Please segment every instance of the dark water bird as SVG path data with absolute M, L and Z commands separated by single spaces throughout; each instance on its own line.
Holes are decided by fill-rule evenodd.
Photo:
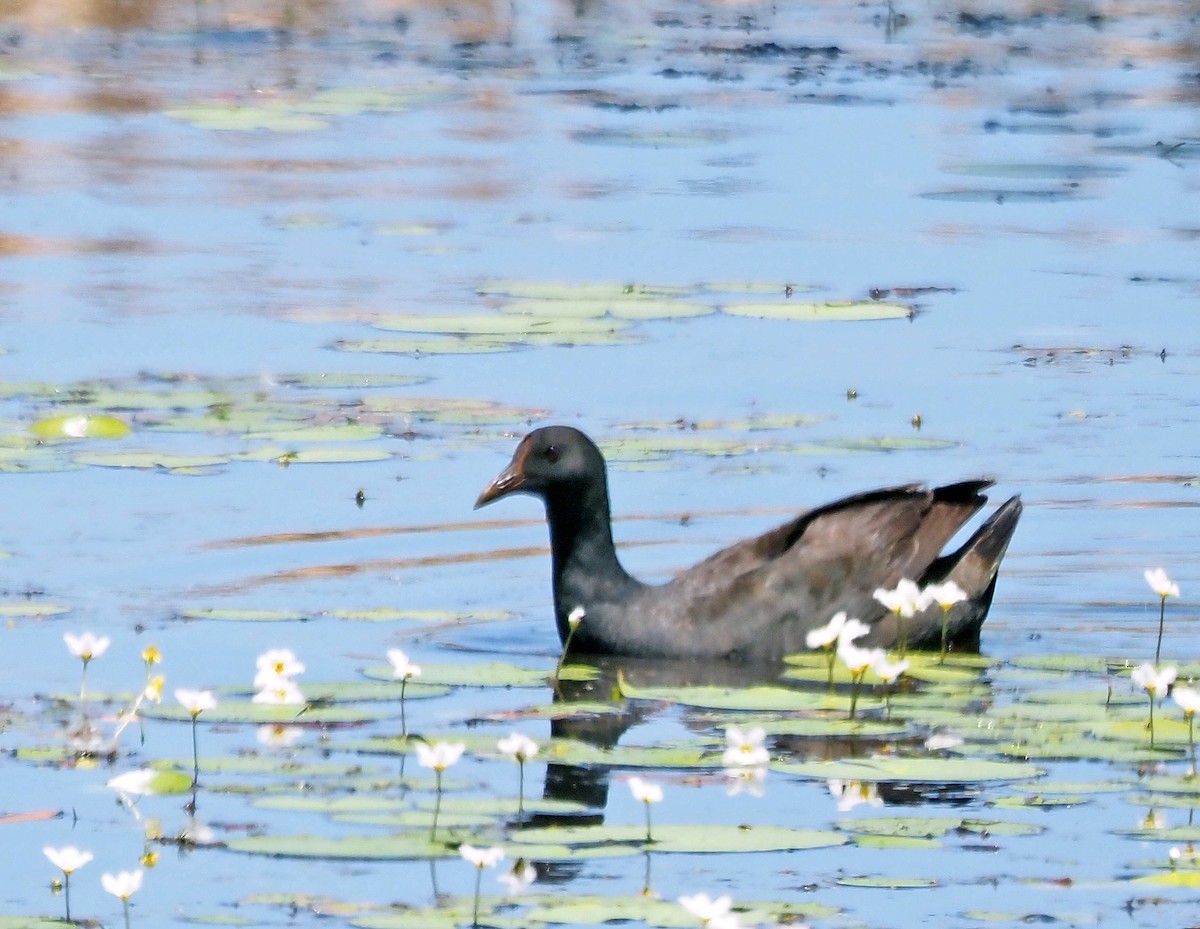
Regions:
M 477 508 L 514 493 L 528 493 L 544 501 L 551 540 L 554 608 L 560 638 L 566 641 L 569 614 L 581 607 L 585 614 L 571 641 L 572 652 L 650 657 L 772 660 L 807 649 L 805 636 L 841 610 L 871 626 L 871 632 L 855 644 L 889 646 L 898 639 L 897 618 L 875 599 L 874 592 L 908 578 L 922 585 L 953 580 L 968 596 L 948 613 L 949 642 L 954 650 L 978 650 L 980 628 L 993 599 L 997 572 L 1023 508 L 1017 495 L 1008 500 L 956 551 L 943 555 L 942 548 L 985 503 L 988 480 L 967 481 L 931 489 L 912 484 L 859 493 L 805 512 L 765 534 L 733 544 L 660 585 L 645 585 L 622 568 L 613 541 L 605 459 L 593 441 L 574 427 L 552 426 L 531 431 L 519 444 L 511 462 L 478 497 Z M 908 647 L 940 647 L 943 615 L 936 603 L 903 622 Z

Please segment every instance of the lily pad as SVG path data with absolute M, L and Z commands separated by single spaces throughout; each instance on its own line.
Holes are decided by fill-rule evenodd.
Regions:
M 245 622 L 291 622 L 306 621 L 311 618 L 306 614 L 294 611 L 261 609 L 216 608 L 186 609 L 179 614 L 182 619 L 190 621 L 199 620 L 207 620 Z
M 1045 771 L 1030 764 L 1015 762 L 933 757 L 879 757 L 868 759 L 845 759 L 841 760 L 774 764 L 773 768 L 781 773 L 810 778 L 870 781 L 895 781 L 907 783 L 974 783 L 986 781 L 1024 780 L 1041 776 Z
M 952 832 L 983 835 L 1025 836 L 1039 834 L 1045 830 L 1041 826 L 1025 823 L 946 816 L 933 817 L 895 816 L 845 820 L 836 823 L 838 829 L 857 834 L 926 838 L 942 837 Z
M 428 833 L 422 830 L 404 834 L 388 835 L 350 835 L 337 837 L 314 835 L 263 835 L 234 838 L 227 841 L 224 847 L 235 852 L 281 858 L 344 860 L 422 860 L 458 857 L 458 852 L 441 842 L 431 842 Z
M 870 321 L 911 318 L 915 312 L 913 308 L 897 304 L 879 303 L 870 301 L 825 303 L 780 301 L 771 303 L 763 302 L 727 303 L 720 308 L 726 315 L 767 319 L 803 321 Z
M 767 826 L 664 825 L 653 828 L 650 849 L 655 853 L 740 853 L 797 850 L 838 846 L 846 843 L 846 836 L 828 831 Z M 639 854 L 645 850 L 645 826 L 582 825 L 526 829 L 513 833 L 508 840 L 514 849 L 529 845 L 561 845 L 580 850 L 627 845 L 631 854 Z M 539 852 L 528 850 L 521 853 L 527 857 L 540 858 Z
M 934 878 L 911 878 L 880 876 L 849 876 L 837 878 L 836 883 L 841 886 L 864 888 L 872 888 L 892 890 L 911 889 L 926 889 L 935 887 L 939 885 L 939 881 Z
M 62 414 L 37 421 L 30 426 L 30 432 L 41 439 L 74 439 L 91 438 L 112 439 L 123 438 L 132 432 L 131 427 L 122 420 L 112 416 L 97 414 Z

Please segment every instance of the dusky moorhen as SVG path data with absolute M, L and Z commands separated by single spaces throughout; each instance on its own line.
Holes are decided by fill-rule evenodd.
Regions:
M 586 613 L 572 640 L 572 651 L 642 657 L 713 658 L 771 660 L 806 649 L 805 635 L 842 610 L 872 627 L 860 644 L 890 646 L 897 640 L 897 618 L 872 596 L 877 588 L 893 588 L 903 577 L 924 584 L 954 580 L 968 596 L 949 613 L 950 644 L 957 650 L 978 650 L 980 627 L 992 601 L 998 568 L 1023 508 L 1017 495 L 1009 499 L 955 552 L 942 556 L 942 547 L 986 501 L 987 480 L 968 481 L 931 489 L 912 484 L 860 493 L 808 511 L 758 537 L 742 541 L 711 556 L 662 585 L 647 585 L 632 577 L 620 564 L 613 542 L 605 460 L 594 442 L 574 427 L 552 426 L 531 431 L 519 444 L 511 462 L 478 497 L 476 509 L 512 493 L 528 493 L 543 499 L 550 531 L 555 614 L 560 638 L 566 640 L 569 613 L 581 606 Z M 903 622 L 909 647 L 939 647 L 942 628 L 941 608 L 935 604 Z

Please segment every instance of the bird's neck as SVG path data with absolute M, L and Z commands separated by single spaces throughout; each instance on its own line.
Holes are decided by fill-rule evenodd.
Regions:
M 545 499 L 550 529 L 555 609 L 560 635 L 565 637 L 567 616 L 579 606 L 586 610 L 600 603 L 619 600 L 638 584 L 625 570 L 618 559 L 612 535 L 610 509 L 606 486 L 600 486 L 549 496 Z

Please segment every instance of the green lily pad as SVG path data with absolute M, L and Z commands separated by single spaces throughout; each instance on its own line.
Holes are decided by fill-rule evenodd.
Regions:
M 772 764 L 772 767 L 782 773 L 811 778 L 869 781 L 896 781 L 908 783 L 974 783 L 988 781 L 1024 780 L 1041 776 L 1044 771 L 1028 763 L 935 757 L 878 757 L 869 759 L 848 759 L 829 761 Z
M 563 298 L 552 300 L 524 300 L 507 303 L 502 306 L 503 312 L 516 318 L 534 317 L 581 322 L 588 319 L 602 321 L 612 318 L 619 320 L 645 320 L 690 318 L 714 313 L 712 305 L 673 299 L 621 298 L 608 300 L 589 298 Z
M 282 610 L 226 608 L 213 608 L 186 609 L 178 615 L 186 621 L 205 620 L 244 622 L 293 622 L 306 621 L 311 618 L 306 614 L 294 611 Z
M 513 618 L 513 613 L 501 610 L 463 611 L 430 609 L 426 610 L 400 609 L 389 607 L 380 607 L 365 609 L 340 609 L 332 611 L 330 615 L 346 620 L 373 622 L 412 622 L 446 624 L 465 622 L 501 621 Z
M 851 837 L 852 844 L 857 847 L 877 849 L 919 849 L 942 848 L 946 845 L 941 839 L 924 837 L 863 834 L 856 834 Z
M 0 617 L 14 618 L 38 618 L 62 614 L 70 612 L 71 608 L 63 604 L 47 603 L 27 600 L 16 602 L 0 603 Z
M 881 876 L 849 876 L 837 878 L 836 883 L 840 886 L 894 890 L 909 889 L 925 889 L 939 886 L 939 881 L 934 878 L 908 878 Z
M 344 860 L 421 860 L 458 857 L 457 851 L 440 842 L 431 842 L 428 833 L 422 830 L 404 834 L 386 835 L 352 835 L 336 837 L 313 835 L 263 835 L 234 838 L 227 841 L 225 847 L 234 852 L 280 858 Z
M 546 686 L 553 672 L 553 668 L 541 669 L 530 669 L 502 662 L 466 663 L 449 665 L 432 663 L 422 664 L 421 682 L 428 684 L 443 684 L 455 686 L 531 688 Z M 363 673 L 369 678 L 389 680 L 394 677 L 390 665 L 368 667 Z
M 206 473 L 217 467 L 227 464 L 229 459 L 221 456 L 203 455 L 188 455 L 149 451 L 131 451 L 129 452 L 97 453 L 78 454 L 74 460 L 80 465 L 110 468 L 124 468 L 144 470 L 164 470 L 175 474 L 196 475 Z
M 375 328 L 393 331 L 466 335 L 496 335 L 508 338 L 537 334 L 572 337 L 582 335 L 609 334 L 628 325 L 622 321 L 579 318 L 568 319 L 557 316 L 537 316 L 510 314 L 499 315 L 461 316 L 414 315 L 397 315 L 381 317 L 373 323 Z
M 247 461 L 264 461 L 273 462 L 283 465 L 300 464 L 363 463 L 390 460 L 395 456 L 392 451 L 382 448 L 345 448 L 333 447 L 302 449 L 289 449 L 281 447 L 269 447 L 252 450 L 232 456 L 232 460 Z
M 132 432 L 131 427 L 122 420 L 112 416 L 97 414 L 62 414 L 37 421 L 30 426 L 30 432 L 41 439 L 72 439 L 93 438 L 112 439 L 123 438 Z
M 867 321 L 911 318 L 915 312 L 913 308 L 897 304 L 879 303 L 871 301 L 822 303 L 781 301 L 774 302 L 725 303 L 721 309 L 727 315 L 765 319 L 806 321 Z
M 671 824 L 652 828 L 652 852 L 711 853 L 738 853 L 797 850 L 838 846 L 846 843 L 846 836 L 834 832 L 806 829 L 791 829 L 774 826 L 716 826 Z M 529 845 L 561 845 L 582 851 L 593 848 L 627 845 L 631 855 L 644 852 L 645 826 L 582 825 L 526 829 L 513 833 L 508 840 L 514 849 Z M 528 858 L 541 858 L 540 853 L 530 850 L 520 852 Z
M 666 745 L 644 746 L 617 745 L 610 748 L 604 748 L 582 741 L 566 739 L 553 739 L 544 749 L 543 759 L 554 763 L 581 766 L 599 765 L 632 768 L 701 768 L 721 766 L 721 752 L 708 751 L 688 745 Z
M 386 711 L 355 706 L 322 706 L 257 704 L 249 702 L 221 701 L 216 708 L 203 711 L 198 718 L 199 723 L 220 724 L 280 724 L 303 725 L 360 723 L 399 716 L 399 705 Z M 178 721 L 191 721 L 191 713 L 178 703 L 142 708 L 142 715 L 148 718 Z
M 730 688 L 711 686 L 679 687 L 673 688 L 638 687 L 624 680 L 621 684 L 621 695 L 629 699 L 664 702 L 713 709 L 760 711 L 835 710 L 849 707 L 849 696 L 832 695 L 822 692 L 807 691 L 768 686 L 755 686 L 743 688 Z M 878 702 L 860 696 L 859 708 L 882 705 Z
M 933 817 L 895 816 L 845 820 L 835 823 L 838 829 L 856 834 L 927 838 L 943 837 L 952 832 L 986 835 L 1022 836 L 1041 834 L 1045 828 L 1034 824 L 945 816 Z

